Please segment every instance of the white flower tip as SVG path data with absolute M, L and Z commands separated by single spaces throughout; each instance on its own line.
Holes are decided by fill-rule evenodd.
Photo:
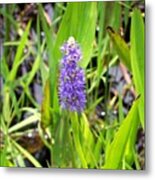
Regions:
M 69 38 L 67 42 L 70 44 L 74 44 L 75 42 L 75 40 L 73 36 L 69 37 Z

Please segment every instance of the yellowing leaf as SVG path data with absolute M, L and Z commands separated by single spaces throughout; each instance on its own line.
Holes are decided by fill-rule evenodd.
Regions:
M 128 46 L 122 37 L 117 33 L 110 27 L 107 27 L 107 30 L 113 43 L 114 47 L 116 50 L 120 58 L 124 65 L 126 65 L 126 66 L 130 71 L 131 69 L 131 64 L 130 60 L 131 62 L 130 58 L 131 60 L 130 55 L 130 51 Z

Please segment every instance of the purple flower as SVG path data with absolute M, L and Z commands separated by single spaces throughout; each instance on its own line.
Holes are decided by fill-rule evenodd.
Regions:
M 61 48 L 62 54 L 63 52 L 63 57 L 60 64 L 60 68 L 59 87 L 59 96 L 60 102 L 62 109 L 66 109 L 72 111 L 81 112 L 84 110 L 86 101 L 85 88 L 85 81 L 84 70 L 80 67 L 78 66 L 78 62 L 81 60 L 82 56 L 81 52 L 80 47 L 77 43 L 73 37 L 70 37 L 66 43 L 65 42 Z

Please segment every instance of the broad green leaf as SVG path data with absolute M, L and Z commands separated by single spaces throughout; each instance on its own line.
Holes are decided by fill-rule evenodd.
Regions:
M 105 169 L 121 169 L 123 158 L 124 157 L 127 145 L 128 142 L 130 138 L 136 134 L 137 132 L 136 130 L 132 131 L 134 130 L 132 129 L 137 129 L 138 121 L 139 123 L 139 118 L 137 118 L 137 114 L 139 102 L 139 99 L 137 99 L 133 104 L 127 116 L 120 127 L 114 138 L 114 139 L 111 144 L 108 151 L 105 163 L 106 164 L 102 167 Z
M 145 54 L 144 45 L 144 24 L 143 19 L 141 13 L 138 9 L 134 9 L 131 22 L 131 37 L 130 35 L 131 43 L 131 63 L 133 75 L 133 78 L 135 85 L 137 93 L 141 95 L 141 98 L 139 106 L 139 110 L 141 123 L 143 128 L 144 128 L 144 87 L 144 52 Z
M 125 64 L 127 68 L 131 71 L 130 52 L 128 45 L 126 43 L 123 38 L 110 27 L 107 27 L 107 30 L 113 43 L 114 47 L 116 50 L 123 64 Z
M 55 52 L 57 60 L 58 61 L 61 57 L 60 46 L 72 35 L 81 46 L 83 57 L 80 63 L 81 66 L 85 68 L 88 64 L 90 60 L 92 53 L 93 42 L 95 37 L 95 32 L 97 13 L 97 7 L 96 2 L 75 2 L 73 3 L 68 3 L 67 8 L 60 26 L 57 36 L 55 48 Z

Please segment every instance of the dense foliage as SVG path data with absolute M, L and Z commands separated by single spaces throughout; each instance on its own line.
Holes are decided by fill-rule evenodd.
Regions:
M 144 29 L 145 6 L 143 1 L 118 1 L 114 2 L 83 2 L 61 3 L 29 4 L 9 4 L 0 6 L 0 20 L 2 24 L 0 31 L 1 36 L 0 79 L 1 95 L 0 100 L 0 165 L 4 166 L 27 167 L 25 166 L 42 167 L 81 168 L 112 169 L 144 169 L 145 165 L 144 152 L 145 148 L 144 137 L 145 132 L 144 111 Z M 70 50 L 75 50 L 74 55 Z

